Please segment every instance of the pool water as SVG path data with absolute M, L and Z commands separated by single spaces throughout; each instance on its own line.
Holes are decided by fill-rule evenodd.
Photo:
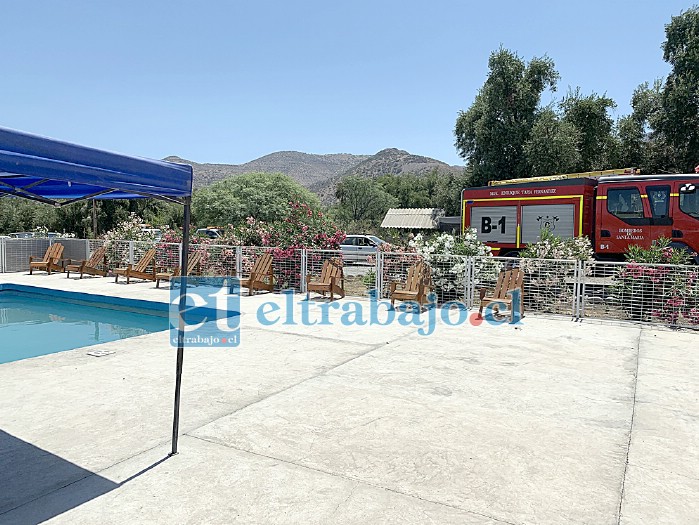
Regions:
M 145 312 L 132 309 L 120 308 L 109 304 L 89 303 L 52 296 L 15 291 L 0 291 L 0 363 L 4 363 L 127 338 L 169 329 L 169 322 L 166 309 L 160 315 L 154 311 Z

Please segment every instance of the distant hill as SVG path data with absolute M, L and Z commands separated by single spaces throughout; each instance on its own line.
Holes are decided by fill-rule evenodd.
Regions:
M 394 148 L 382 150 L 360 162 L 339 175 L 328 180 L 312 184 L 309 188 L 320 196 L 325 203 L 334 201 L 334 190 L 338 182 L 344 177 L 351 175 L 358 175 L 366 177 L 377 177 L 382 175 L 391 174 L 397 175 L 406 174 L 426 175 L 434 170 L 444 174 L 459 174 L 463 172 L 463 167 L 449 165 L 443 162 L 427 157 L 415 155 L 405 151 Z
M 283 173 L 290 176 L 306 187 L 326 181 L 332 178 L 369 158 L 369 155 L 335 154 L 317 155 L 291 151 L 283 151 L 269 154 L 244 164 L 201 164 L 174 156 L 168 157 L 164 160 L 192 165 L 194 169 L 194 187 L 202 187 L 232 175 L 253 172 Z
M 440 161 L 426 157 L 411 154 L 391 147 L 372 155 L 330 154 L 321 155 L 290 151 L 275 152 L 243 164 L 218 164 L 198 163 L 175 156 L 168 157 L 163 160 L 192 165 L 194 172 L 194 188 L 203 187 L 229 176 L 252 172 L 279 172 L 290 176 L 304 186 L 319 194 L 324 201 L 329 202 L 334 199 L 334 189 L 338 181 L 345 176 L 357 174 L 368 177 L 375 177 L 387 174 L 401 174 L 405 173 L 426 174 L 435 169 L 443 173 L 461 173 L 464 168 L 449 165 Z

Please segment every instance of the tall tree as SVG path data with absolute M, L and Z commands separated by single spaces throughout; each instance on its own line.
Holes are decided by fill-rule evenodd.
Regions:
M 533 59 L 528 63 L 511 51 L 502 48 L 490 55 L 488 78 L 469 109 L 459 113 L 455 128 L 456 146 L 460 156 L 466 160 L 473 173 L 472 184 L 483 184 L 491 180 L 529 176 L 524 146 L 536 119 L 542 93 L 547 89 L 554 91 L 559 77 L 552 60 L 547 57 Z
M 638 167 L 645 173 L 666 173 L 672 171 L 672 155 L 663 135 L 656 130 L 661 113 L 662 81 L 658 78 L 651 87 L 647 82 L 640 85 L 635 89 L 631 99 L 632 113 L 621 118 L 617 125 L 617 131 L 619 142 L 616 160 L 616 165 L 622 167 Z
M 686 172 L 691 171 L 699 162 L 699 7 L 696 6 L 672 18 L 670 23 L 665 26 L 666 39 L 663 45 L 663 59 L 673 67 L 663 87 L 661 98 L 662 111 L 658 120 L 658 131 L 662 133 L 671 150 L 676 170 Z
M 574 171 L 580 162 L 580 154 L 578 150 L 578 144 L 581 139 L 581 134 L 573 124 L 560 118 L 552 108 L 547 107 L 540 112 L 532 128 L 524 148 L 530 169 L 531 176 L 541 176 Z
M 609 114 L 609 110 L 615 108 L 616 104 L 611 98 L 593 93 L 587 96 L 582 95 L 579 88 L 574 91 L 570 91 L 560 104 L 563 115 L 563 121 L 575 127 L 578 131 L 577 149 L 579 154 L 579 159 L 573 170 L 579 172 L 607 169 L 611 167 L 616 149 L 616 141 L 613 132 L 614 121 Z
M 397 201 L 392 195 L 385 191 L 376 179 L 354 175 L 343 178 L 337 185 L 336 196 L 340 202 L 337 212 L 337 218 L 347 224 L 362 222 L 376 222 L 381 220 L 388 209 L 397 205 Z

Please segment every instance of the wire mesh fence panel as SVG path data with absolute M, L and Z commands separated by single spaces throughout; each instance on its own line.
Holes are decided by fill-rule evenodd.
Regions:
M 14 272 L 27 271 L 29 268 L 29 260 L 30 256 L 35 258 L 41 260 L 50 244 L 49 238 L 29 238 L 27 239 L 5 239 L 5 253 L 4 272 Z
M 116 268 L 125 267 L 131 263 L 131 256 L 132 252 L 131 247 L 131 241 L 110 241 L 105 242 L 107 261 L 108 266 L 113 269 Z
M 97 249 L 105 245 L 106 241 L 102 239 L 87 239 L 86 241 L 88 245 L 88 257 L 92 255 Z
M 181 245 L 178 243 L 172 243 L 158 242 L 156 245 L 156 266 L 158 271 L 167 272 L 174 272 L 180 268 L 180 261 Z M 193 252 L 190 248 L 190 254 Z
M 275 279 L 275 289 L 280 290 L 292 289 L 297 291 L 301 291 L 301 280 L 302 250 L 298 249 L 283 249 L 277 248 L 272 250 L 273 258 L 273 267 Z
M 271 253 L 273 257 L 274 290 L 280 290 L 293 289 L 300 290 L 301 276 L 301 250 L 295 249 L 288 249 L 245 246 L 240 249 L 241 263 L 240 265 L 242 277 L 248 277 L 256 261 L 263 253 Z
M 664 265 L 629 263 L 591 262 L 586 264 L 583 274 L 582 299 L 582 316 L 589 317 L 628 320 L 660 324 L 668 326 L 699 328 L 699 270 L 698 266 Z
M 54 238 L 51 242 L 54 244 L 59 243 L 64 246 L 63 259 L 74 261 L 81 261 L 89 258 L 89 245 L 88 241 L 84 239 L 68 238 Z
M 310 277 L 311 281 L 318 281 L 322 273 L 323 267 L 326 261 L 333 260 L 338 264 L 342 265 L 344 281 L 344 290 L 346 296 L 360 297 L 368 295 L 368 291 L 362 280 L 362 276 L 354 272 L 352 266 L 347 265 L 340 250 L 306 250 L 305 275 L 302 275 L 302 279 L 306 279 L 306 275 Z
M 199 269 L 200 274 L 206 276 L 231 276 L 236 275 L 236 264 L 238 248 L 236 246 L 222 245 L 202 245 L 196 249 L 202 251 L 202 257 Z
M 390 288 L 392 281 L 399 285 L 406 282 L 408 273 L 411 266 L 423 261 L 423 257 L 416 253 L 404 252 L 382 252 L 380 269 L 381 273 L 381 283 L 380 298 L 388 298 L 390 294 Z
M 155 243 L 148 241 L 131 241 L 132 245 L 132 264 L 138 264 L 139 262 L 144 256 L 148 250 L 155 247 Z M 147 266 L 150 270 L 151 265 Z M 157 256 L 157 249 L 156 254 Z
M 468 257 L 455 255 L 431 255 L 430 260 L 431 280 L 438 304 L 443 304 L 450 301 L 455 301 L 466 302 L 466 291 L 467 289 L 466 278 L 468 271 L 467 267 L 470 261 Z
M 569 260 L 525 259 L 498 257 L 473 257 L 473 268 L 472 303 L 474 307 L 478 307 L 480 302 L 480 291 L 485 290 L 491 292 L 495 290 L 501 271 L 518 268 L 524 271 L 522 304 L 525 312 L 550 313 L 573 316 L 575 312 L 577 283 L 577 261 Z
M 524 270 L 524 286 L 522 301 L 525 311 L 566 315 L 574 316 L 576 312 L 576 295 L 579 289 L 578 283 L 577 264 L 576 260 L 564 260 L 534 259 L 524 258 L 520 260 L 520 269 Z

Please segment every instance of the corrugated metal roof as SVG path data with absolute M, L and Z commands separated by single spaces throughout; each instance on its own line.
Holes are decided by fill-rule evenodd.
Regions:
M 381 225 L 382 228 L 417 229 L 438 229 L 438 218 L 445 215 L 444 209 L 435 208 L 407 208 L 403 209 L 389 209 Z

